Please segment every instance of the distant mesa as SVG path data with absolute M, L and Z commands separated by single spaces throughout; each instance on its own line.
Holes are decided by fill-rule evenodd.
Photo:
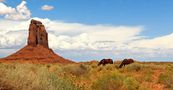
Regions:
M 0 59 L 0 62 L 16 62 L 16 61 L 20 62 L 24 62 L 39 63 L 74 63 L 73 61 L 66 59 L 54 53 L 52 49 L 49 48 L 48 39 L 48 33 L 47 33 L 45 28 L 43 24 L 42 23 L 42 22 L 35 20 L 32 19 L 30 23 L 29 30 L 28 40 L 27 45 L 15 53 L 11 55 L 4 58 Z

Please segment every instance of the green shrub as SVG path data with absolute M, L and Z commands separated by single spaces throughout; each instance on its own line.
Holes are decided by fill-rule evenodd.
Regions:
M 63 68 L 66 73 L 69 73 L 76 76 L 80 76 L 86 74 L 88 71 L 87 67 L 84 65 L 83 64 L 77 65 L 73 64 L 75 65 L 68 65 Z
M 113 64 L 115 65 L 115 69 L 119 69 L 119 64 Z
M 144 69 L 144 73 L 143 76 L 144 80 L 148 82 L 152 82 L 152 76 L 153 72 L 149 67 L 148 69 Z
M 74 90 L 78 89 L 73 83 L 70 79 L 62 77 L 58 77 L 55 73 L 48 72 L 50 71 L 44 65 L 40 66 L 41 65 L 24 64 L 15 64 L 15 70 L 14 68 L 10 68 L 14 65 L 12 64 L 8 65 L 3 65 L 3 69 L 1 64 L 0 72 L 3 72 L 0 77 L 0 90 L 27 90 L 25 89 L 30 90 Z
M 150 74 L 146 74 L 144 77 L 145 81 L 150 82 L 152 81 L 152 75 Z
M 169 72 L 168 70 L 168 72 L 160 74 L 158 81 L 160 83 L 164 83 L 162 84 L 166 85 L 167 88 L 172 88 L 173 90 L 173 72 Z
M 170 64 L 166 64 L 168 65 L 164 65 L 166 70 L 169 71 L 173 72 L 173 66 Z
M 159 75 L 158 82 L 165 85 L 164 90 L 168 89 L 173 90 L 173 68 L 173 64 L 168 63 L 164 64 L 146 63 L 144 64 L 136 62 L 135 63 L 127 65 L 124 67 L 120 69 L 118 68 L 119 64 L 119 63 L 112 64 L 104 66 L 97 66 L 97 63 L 93 63 L 69 64 L 65 65 L 59 64 L 18 64 L 19 63 L 8 64 L 0 63 L 0 90 L 144 90 L 153 89 L 149 87 L 152 85 L 150 84 L 155 83 L 155 81 L 151 79 L 153 74 L 157 74 L 156 70 L 166 72 Z
M 142 69 L 142 65 L 137 63 L 135 63 L 125 66 L 125 70 L 130 71 L 128 72 L 134 71 L 138 71 Z
M 127 77 L 124 81 L 124 83 L 126 90 L 138 90 L 139 88 L 139 82 L 137 81 L 135 81 L 137 80 L 131 77 Z
M 109 71 L 115 70 L 115 66 L 113 64 L 109 64 L 103 67 L 107 70 L 111 70 Z
M 110 74 L 112 73 L 107 73 L 107 74 L 102 76 L 95 81 L 92 86 L 92 90 L 121 90 L 123 87 L 122 88 L 123 84 L 123 76 L 119 74 L 115 73 Z
M 52 66 L 49 64 L 47 64 L 46 67 L 49 68 Z

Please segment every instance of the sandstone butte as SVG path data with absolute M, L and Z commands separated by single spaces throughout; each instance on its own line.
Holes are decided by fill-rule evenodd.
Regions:
M 62 64 L 70 63 L 74 63 L 73 61 L 66 59 L 54 53 L 52 49 L 50 47 L 49 49 L 48 40 L 48 33 L 47 33 L 45 28 L 43 24 L 42 23 L 42 22 L 35 20 L 32 19 L 30 23 L 29 29 L 29 33 L 27 43 L 28 44 L 21 49 L 15 53 L 4 58 L 0 59 L 0 62 L 8 62 L 6 63 L 15 62 L 19 62 L 24 63 L 22 62 L 37 63 L 64 63 Z

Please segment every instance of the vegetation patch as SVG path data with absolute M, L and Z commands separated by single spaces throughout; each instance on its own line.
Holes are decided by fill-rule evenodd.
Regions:
M 126 67 L 118 68 L 119 64 L 119 63 L 110 64 L 103 66 L 97 66 L 98 62 L 93 62 L 91 63 L 87 63 L 69 64 L 65 65 L 57 64 L 18 64 L 20 63 L 6 64 L 0 63 L 0 90 L 146 90 L 150 89 L 151 90 L 161 90 L 159 89 L 166 90 L 172 90 L 173 88 L 173 68 L 173 64 L 169 63 L 164 64 L 144 63 L 135 63 L 124 66 Z

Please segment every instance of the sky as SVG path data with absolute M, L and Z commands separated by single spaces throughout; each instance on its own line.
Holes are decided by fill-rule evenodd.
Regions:
M 58 54 L 66 58 L 71 59 L 75 61 L 99 60 L 103 58 L 111 58 L 115 60 L 118 60 L 126 58 L 133 58 L 140 61 L 173 61 L 173 25 L 171 25 L 173 22 L 173 11 L 172 0 L 165 0 L 167 1 L 159 0 L 22 0 L 0 0 L 0 57 L 4 57 L 18 50 L 26 44 L 27 37 L 28 33 L 28 26 L 31 19 L 36 19 L 42 21 L 46 28 L 49 34 L 49 44 L 52 49 Z

